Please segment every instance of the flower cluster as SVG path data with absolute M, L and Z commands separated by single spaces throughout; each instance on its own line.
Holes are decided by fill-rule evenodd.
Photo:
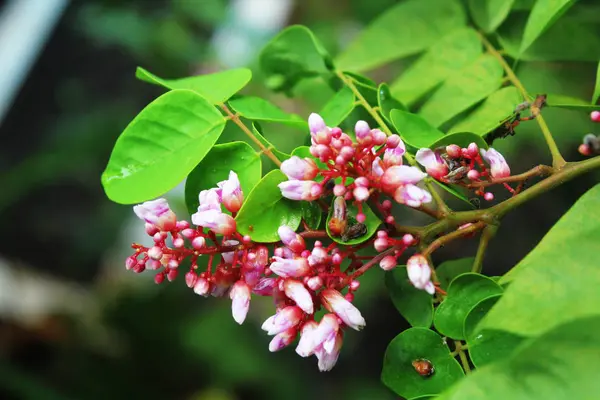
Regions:
M 222 206 L 233 215 L 240 209 L 244 199 L 236 173 L 231 172 L 228 180 L 219 183 L 217 188 L 201 191 L 198 210 L 191 218 L 195 228 L 186 221 L 179 221 L 165 199 L 153 200 L 134 207 L 135 214 L 145 221 L 147 234 L 153 238 L 155 244 L 150 247 L 134 244 L 135 253 L 126 260 L 126 268 L 138 273 L 147 270 L 156 271 L 155 282 L 172 281 L 176 278 L 183 260 L 190 258 L 190 269 L 185 275 L 185 283 L 198 295 L 227 296 L 231 299 L 233 320 L 242 325 L 249 311 L 252 295 L 272 296 L 277 311 L 263 323 L 262 328 L 273 337 L 269 345 L 270 351 L 279 351 L 299 338 L 296 352 L 303 357 L 316 355 L 320 371 L 328 371 L 335 365 L 343 342 L 343 330 L 348 327 L 359 331 L 366 323 L 360 312 L 352 303 L 355 291 L 361 286 L 352 273 L 363 265 L 351 251 L 342 252 L 335 244 L 325 247 L 317 240 L 309 250 L 303 237 L 285 225 L 277 230 L 282 243 L 271 250 L 266 245 L 255 243 L 248 237 L 237 234 L 235 218 L 223 211 Z M 198 259 L 202 256 L 208 256 L 207 270 L 199 271 Z M 315 321 L 315 312 L 322 308 L 328 311 L 319 321 Z M 342 272 L 341 265 L 344 258 L 352 258 L 350 265 Z
M 399 203 L 414 207 L 431 201 L 431 194 L 416 185 L 428 175 L 414 167 L 403 165 L 403 156 L 407 150 L 399 135 L 388 136 L 378 129 L 371 129 L 365 121 L 358 121 L 355 126 L 356 142 L 338 127 L 328 128 L 320 115 L 313 113 L 308 120 L 311 136 L 310 153 L 321 162 L 321 167 L 312 159 L 294 156 L 282 163 L 281 170 L 290 179 L 279 185 L 283 196 L 290 199 L 313 201 L 332 191 L 335 196 L 343 196 L 345 200 L 357 202 L 358 209 L 362 211 L 362 204 L 375 192 L 381 192 L 392 197 Z M 360 222 L 364 222 L 365 216 L 360 211 L 356 218 Z
M 437 180 L 446 183 L 471 185 L 477 187 L 477 183 L 490 182 L 510 176 L 510 168 L 504 157 L 499 152 L 492 148 L 487 149 L 480 149 L 476 143 L 471 143 L 468 147 L 462 148 L 455 144 L 433 150 L 428 148 L 419 149 L 415 157 L 418 163 L 425 167 L 427 173 Z M 483 191 L 483 187 L 479 187 L 475 194 L 482 195 L 487 200 L 493 200 L 492 193 Z
M 585 156 L 591 156 L 596 154 L 600 154 L 600 138 L 594 134 L 590 133 L 585 135 L 583 139 L 583 143 L 578 148 L 579 153 Z M 590 115 L 590 119 L 594 122 L 600 122 L 600 111 L 593 111 Z

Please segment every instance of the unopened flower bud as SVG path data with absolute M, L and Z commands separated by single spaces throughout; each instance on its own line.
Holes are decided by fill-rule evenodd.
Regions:
M 403 243 L 405 246 L 409 246 L 415 243 L 415 239 L 413 235 L 409 234 L 405 234 L 402 238 Z
M 428 174 L 431 175 L 434 179 L 439 180 L 448 174 L 448 167 L 444 161 L 438 153 L 430 149 L 426 148 L 422 148 L 417 151 L 415 158 L 417 162 L 425 167 Z
M 210 209 L 205 211 L 199 211 L 191 216 L 192 221 L 195 225 L 204 227 L 210 229 L 215 233 L 227 236 L 233 234 L 236 230 L 236 221 L 229 214 L 225 214 L 218 210 Z
M 283 225 L 278 228 L 278 234 L 283 244 L 289 248 L 295 253 L 299 253 L 306 249 L 306 247 L 304 239 L 292 229 L 285 225 Z
M 393 166 L 385 170 L 381 182 L 385 191 L 392 194 L 400 185 L 417 183 L 426 177 L 427 175 L 415 167 L 402 165 L 398 166 Z
M 192 247 L 197 250 L 201 249 L 205 247 L 206 241 L 204 237 L 200 236 L 198 236 L 192 240 Z
M 362 202 L 366 201 L 369 197 L 370 193 L 368 188 L 361 186 L 357 186 L 353 191 L 353 195 L 356 200 L 360 202 Z
M 373 138 L 373 144 L 377 146 L 383 145 L 386 142 L 387 136 L 385 133 L 378 129 L 373 129 L 371 133 Z
M 311 113 L 309 116 L 308 121 L 309 128 L 311 133 L 316 133 L 325 129 L 326 129 L 326 125 L 324 120 L 323 119 L 319 114 L 315 113 Z
M 175 280 L 178 274 L 178 270 L 176 269 L 168 269 L 167 276 L 168 281 L 171 282 Z
M 358 290 L 360 286 L 360 282 L 357 280 L 353 280 L 350 282 L 349 289 L 353 291 L 354 291 Z
M 307 280 L 306 284 L 308 288 L 314 291 L 316 291 L 322 287 L 323 285 L 323 281 L 321 277 L 317 276 L 313 277 L 312 277 Z
M 322 192 L 322 187 L 318 183 L 311 181 L 290 180 L 281 183 L 277 186 L 281 189 L 282 196 L 292 200 L 298 200 L 313 201 L 317 199 L 321 196 Z
M 199 295 L 205 296 L 208 294 L 210 286 L 209 282 L 204 278 L 198 278 L 194 286 L 194 292 Z
M 597 111 L 592 111 L 590 114 L 590 119 L 594 122 L 600 122 L 600 111 L 599 111 L 595 110 Z
M 235 283 L 231 288 L 230 297 L 232 301 L 232 315 L 234 319 L 237 323 L 241 325 L 244 321 L 247 315 L 249 309 L 250 303 L 251 291 L 249 287 L 245 282 L 240 280 Z
M 472 143 L 471 142 L 467 148 L 467 151 L 470 157 L 472 158 L 476 157 L 479 153 L 479 148 L 477 144 L 473 142 Z
M 455 144 L 451 144 L 451 145 L 446 146 L 446 152 L 449 157 L 453 159 L 459 158 L 461 155 L 461 147 Z
M 145 231 L 149 236 L 153 236 L 160 231 L 159 230 L 155 225 L 154 225 L 150 223 L 145 223 Z
M 146 269 L 151 270 L 157 270 L 162 267 L 162 265 L 160 261 L 153 259 L 151 259 L 147 261 L 146 265 Z
M 275 273 L 281 277 L 285 278 L 292 277 L 302 277 L 306 275 L 310 271 L 310 267 L 306 258 L 299 257 L 292 259 L 286 259 L 279 257 L 275 256 L 274 259 L 275 261 L 271 264 L 269 268 Z
M 163 255 L 162 251 L 160 247 L 155 246 L 151 248 L 150 248 L 147 253 L 149 257 L 155 260 L 159 260 L 161 259 Z
M 156 274 L 154 278 L 154 280 L 156 284 L 160 284 L 164 281 L 165 275 L 165 274 L 161 272 L 157 274 Z
M 400 137 L 399 135 L 393 134 L 386 138 L 386 146 L 388 149 L 392 149 L 397 147 L 400 145 L 404 146 L 403 142 Z
M 295 339 L 297 335 L 297 328 L 291 328 L 287 330 L 276 335 L 271 341 L 269 345 L 269 351 L 274 352 L 278 351 L 286 347 L 292 343 Z
M 366 220 L 366 215 L 364 213 L 360 212 L 356 215 L 356 218 L 357 222 L 362 223 L 364 223 Z
M 396 259 L 394 256 L 385 256 L 380 262 L 380 267 L 385 271 L 389 271 L 394 268 L 397 264 Z
M 366 323 L 359 310 L 351 303 L 347 300 L 337 291 L 333 289 L 325 289 L 320 294 L 322 302 L 326 309 L 334 313 L 348 326 L 356 330 L 360 330 L 364 327 Z
M 381 252 L 382 252 L 389 247 L 389 243 L 387 238 L 377 238 L 374 242 L 374 247 L 376 251 Z
M 474 169 L 470 169 L 467 174 L 467 178 L 471 180 L 476 180 L 478 179 L 480 175 L 479 171 L 478 171 Z
M 125 265 L 127 270 L 129 270 L 133 268 L 137 263 L 137 259 L 133 256 L 127 257 Z
M 367 145 L 371 143 L 373 139 L 371 134 L 371 130 L 367 122 L 359 119 L 355 125 L 355 131 L 357 142 L 363 145 Z
M 433 295 L 435 291 L 435 287 L 431 281 L 431 269 L 425 257 L 420 254 L 415 254 L 407 260 L 407 271 L 409 279 L 415 288 L 423 290 Z
M 333 193 L 336 196 L 343 196 L 346 192 L 346 188 L 344 185 L 340 184 L 337 184 L 334 186 Z
M 487 193 L 484 193 L 484 199 L 487 201 L 491 201 L 495 198 L 494 197 L 493 193 L 489 192 L 485 192 Z
M 431 202 L 432 200 L 431 194 L 425 190 L 415 185 L 410 184 L 401 186 L 396 190 L 394 194 L 394 198 L 398 203 L 407 205 L 410 207 L 420 207 L 422 204 Z
M 190 271 L 185 274 L 185 280 L 186 284 L 189 288 L 193 288 L 195 285 L 198 279 L 198 277 L 195 272 Z
M 292 156 L 292 157 L 282 162 L 280 169 L 290 180 L 313 180 L 316 176 L 318 172 L 318 168 L 316 164 L 312 159 L 308 158 L 303 159 L 296 156 Z
M 284 282 L 284 291 L 286 296 L 294 301 L 304 312 L 311 315 L 314 311 L 313 301 L 310 292 L 306 289 L 302 283 L 292 279 L 286 279 Z

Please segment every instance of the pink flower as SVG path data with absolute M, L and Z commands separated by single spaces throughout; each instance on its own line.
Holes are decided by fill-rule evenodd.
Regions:
M 302 257 L 298 257 L 293 259 L 285 259 L 280 257 L 274 256 L 275 261 L 270 265 L 270 269 L 275 273 L 281 277 L 285 278 L 292 277 L 302 277 L 306 275 L 310 271 L 310 267 L 306 258 Z
M 499 152 L 492 148 L 487 149 L 489 150 L 480 149 L 481 154 L 484 159 L 490 166 L 490 170 L 492 178 L 498 179 L 510 176 L 510 169 L 505 159 Z
M 600 122 L 600 111 L 595 110 L 590 113 L 590 117 L 591 121 L 596 122 Z
M 318 172 L 318 168 L 316 164 L 312 159 L 308 158 L 303 159 L 297 156 L 293 156 L 285 161 L 284 160 L 280 168 L 283 173 L 291 180 L 313 180 L 316 176 Z
M 291 279 L 286 279 L 283 284 L 284 288 L 285 295 L 289 298 L 293 300 L 305 313 L 310 314 L 314 313 L 314 309 L 312 297 L 310 293 L 301 282 Z
M 317 199 L 321 196 L 322 192 L 322 187 L 317 183 L 313 181 L 290 180 L 280 183 L 278 186 L 282 192 L 282 196 L 292 200 L 299 200 L 312 201 Z
M 205 211 L 200 211 L 201 205 L 199 211 L 191 216 L 192 221 L 195 225 L 207 228 L 218 234 L 227 236 L 233 234 L 236 230 L 236 221 L 229 215 L 223 213 L 219 210 L 210 209 Z
M 370 193 L 368 188 L 361 186 L 357 186 L 353 191 L 353 195 L 356 200 L 357 201 L 362 202 L 366 201 L 369 197 Z
M 408 259 L 407 264 L 407 273 L 410 281 L 415 288 L 423 290 L 433 295 L 435 291 L 435 287 L 431 281 L 431 269 L 425 257 L 420 254 L 415 254 Z
M 315 113 L 311 113 L 308 119 L 308 123 L 312 138 L 314 144 L 328 145 L 331 141 L 332 136 L 331 131 L 326 125 L 324 120 L 320 115 Z
M 209 282 L 204 278 L 197 278 L 193 289 L 195 293 L 202 296 L 206 296 L 209 292 L 210 286 Z
M 260 278 L 256 284 L 253 289 L 253 293 L 254 293 L 260 296 L 272 296 L 274 288 L 276 284 L 276 279 L 272 278 Z
M 257 284 L 260 279 L 260 277 L 264 272 L 267 265 L 269 261 L 269 249 L 265 246 L 258 246 L 256 249 L 252 250 L 248 253 L 246 261 L 243 267 L 244 279 L 252 288 Z
M 321 372 L 330 371 L 334 367 L 337 362 L 343 342 L 343 336 L 341 330 L 335 337 L 332 350 L 328 351 L 323 347 L 316 349 L 315 354 L 318 359 L 318 367 Z
M 301 331 L 301 336 L 298 344 L 296 348 L 296 353 L 302 357 L 307 357 L 313 354 L 316 347 L 314 343 L 313 336 L 314 331 L 318 328 L 319 324 L 313 320 L 309 320 L 302 326 Z
M 325 289 L 320 293 L 322 302 L 326 309 L 334 313 L 348 326 L 356 330 L 360 330 L 364 327 L 366 323 L 359 310 L 347 300 L 344 297 L 341 293 L 333 289 Z
M 269 345 L 269 351 L 274 352 L 278 351 L 286 347 L 292 343 L 295 339 L 297 335 L 297 328 L 291 328 L 287 330 L 276 335 L 271 341 Z
M 407 184 L 399 187 L 394 194 L 394 198 L 397 202 L 401 204 L 405 204 L 411 207 L 420 207 L 424 203 L 428 203 L 432 201 L 431 194 L 425 190 L 415 185 L 411 184 Z
M 299 324 L 302 318 L 303 314 L 302 310 L 297 306 L 289 306 L 280 310 L 274 315 L 270 317 L 262 324 L 261 329 L 267 331 L 268 335 L 275 335 L 285 331 Z
M 307 248 L 306 247 L 304 239 L 292 229 L 285 225 L 283 225 L 278 228 L 278 234 L 281 240 L 286 247 L 290 248 L 294 253 L 300 253 Z
M 368 145 L 373 141 L 373 137 L 371 133 L 371 130 L 367 122 L 362 120 L 358 120 L 355 125 L 355 132 L 357 141 L 359 144 Z
M 371 170 L 372 168 L 372 173 L 377 177 L 381 177 L 384 173 L 382 160 L 378 157 L 373 160 Z
M 388 148 L 384 151 L 383 162 L 386 167 L 397 166 L 404 164 L 402 158 L 406 151 L 405 145 L 399 137 L 398 138 L 399 141 L 395 148 Z
M 245 282 L 240 280 L 235 283 L 232 287 L 230 293 L 230 297 L 232 301 L 232 315 L 234 319 L 237 323 L 241 325 L 244 321 L 247 315 L 249 309 L 251 292 L 250 288 Z
M 434 178 L 434 179 L 439 180 L 448 174 L 448 167 L 440 155 L 432 150 L 428 148 L 423 148 L 418 150 L 415 156 L 416 161 L 418 162 L 426 168 L 426 172 Z
M 384 271 L 388 271 L 392 269 L 397 265 L 396 258 L 393 256 L 385 256 L 380 262 L 380 266 Z
M 236 173 L 232 171 L 230 171 L 228 180 L 222 181 L 217 184 L 221 191 L 221 198 L 223 204 L 227 210 L 233 213 L 237 212 L 241 208 L 244 197 L 241 188 L 240 182 Z
M 384 189 L 388 192 L 394 192 L 400 185 L 413 184 L 417 183 L 426 177 L 427 175 L 415 167 L 401 165 L 399 166 L 393 166 L 387 169 L 384 173 L 381 181 Z
M 199 206 L 198 211 L 202 211 L 213 210 L 221 211 L 221 205 L 220 207 L 222 201 L 221 194 L 222 193 L 221 189 L 211 188 L 213 189 L 205 190 L 201 191 L 199 195 Z
M 170 208 L 166 199 L 162 198 L 145 202 L 139 205 L 134 206 L 133 209 L 136 215 L 147 223 L 151 224 L 161 231 L 167 232 L 172 230 L 176 227 L 177 219 L 175 213 Z
M 313 351 L 316 350 L 317 347 L 322 346 L 325 350 L 329 352 L 333 350 L 335 342 L 335 338 L 340 328 L 338 321 L 338 317 L 334 314 L 325 314 L 321 320 L 318 326 L 312 333 L 312 341 L 314 346 Z

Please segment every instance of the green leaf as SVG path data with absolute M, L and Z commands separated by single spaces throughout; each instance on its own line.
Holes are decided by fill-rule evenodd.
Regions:
M 430 47 L 427 52 L 405 70 L 391 85 L 390 89 L 393 95 L 405 104 L 410 105 L 444 81 L 454 73 L 476 60 L 482 54 L 482 44 L 476 32 L 470 28 L 461 28 L 444 36 Z
M 600 98 L 600 61 L 598 64 L 596 78 L 596 82 L 594 92 L 593 94 L 591 103 L 594 104 L 598 103 L 598 101 Z
M 322 217 L 323 212 L 317 203 L 318 202 L 313 202 L 301 201 L 302 218 L 305 222 L 311 229 L 315 230 L 319 229 Z
M 502 23 L 507 17 L 515 0 L 488 0 L 484 1 L 478 0 L 469 0 L 469 6 L 472 16 L 476 23 L 484 32 L 489 33 L 494 32 Z
M 345 120 L 355 107 L 355 98 L 351 89 L 345 86 L 333 95 L 321 110 L 319 113 L 329 127 L 339 126 L 339 124 Z
M 457 340 L 464 339 L 463 331 L 465 318 L 474 305 L 483 299 L 492 295 L 502 293 L 502 288 L 495 282 L 489 278 L 479 274 L 473 273 L 466 273 L 458 276 L 451 282 L 448 288 L 446 299 L 438 306 L 434 315 L 434 327 L 442 334 Z
M 351 78 L 354 84 L 360 93 L 364 98 L 368 104 L 374 107 L 378 105 L 378 94 L 377 85 L 374 81 L 369 78 L 357 73 L 348 71 L 344 71 L 343 74 L 347 77 Z
M 598 48 L 600 48 L 600 35 L 598 35 L 598 23 L 593 21 L 583 21 L 577 18 L 572 18 L 568 14 L 560 19 L 541 36 L 523 53 L 519 52 L 522 32 L 526 21 L 517 15 L 511 18 L 511 23 L 502 25 L 498 38 L 500 45 L 510 57 L 519 59 L 523 61 L 581 61 L 598 62 Z
M 503 296 L 482 322 L 482 328 L 503 330 L 526 336 L 538 335 L 568 321 L 585 316 L 600 314 L 600 310 L 597 305 L 600 301 L 600 275 L 596 269 L 598 262 L 598 239 L 600 235 L 600 194 L 600 185 L 596 185 L 581 197 L 569 211 L 562 217 L 533 250 L 506 275 L 501 279 L 500 284 L 511 282 Z
M 600 109 L 600 106 L 595 105 L 588 103 L 584 100 L 577 98 L 562 95 L 554 94 L 547 94 L 546 106 L 558 108 L 571 109 L 580 111 L 589 112 Z
M 264 47 L 259 56 L 259 64 L 267 79 L 267 83 L 273 90 L 289 92 L 300 80 L 329 73 L 328 64 L 329 57 L 319 42 L 308 28 L 296 24 L 285 29 L 276 36 Z
M 487 54 L 482 56 L 477 60 L 448 78 L 419 111 L 419 115 L 435 126 L 440 126 L 458 114 L 470 108 L 496 91 L 502 83 L 503 69 L 499 62 L 491 55 Z
M 390 343 L 385 353 L 381 378 L 383 383 L 400 396 L 407 398 L 411 398 L 424 395 L 435 395 L 440 393 L 462 378 L 465 374 L 457 361 L 451 355 L 449 349 L 440 335 L 429 329 L 416 327 L 407 329 L 394 338 Z M 424 377 L 418 374 L 413 366 L 412 362 L 421 359 L 429 360 L 434 368 L 434 374 L 428 377 Z
M 433 296 L 422 290 L 416 289 L 410 282 L 407 275 L 407 271 L 405 266 L 399 266 L 385 273 L 385 283 L 393 303 L 396 308 L 400 313 L 411 325 L 411 326 L 429 328 L 433 320 Z
M 362 71 L 372 69 L 393 60 L 423 51 L 433 44 L 447 32 L 466 24 L 466 16 L 459 1 L 453 0 L 410 0 L 399 3 L 388 9 L 361 31 L 345 50 L 338 57 L 335 64 L 342 68 L 355 71 Z
M 399 101 L 393 97 L 390 91 L 389 87 L 385 82 L 379 85 L 377 92 L 377 97 L 380 115 L 381 114 L 389 123 L 390 119 L 390 113 L 392 109 L 406 110 L 406 107 Z
M 277 158 L 281 161 L 283 161 L 291 157 L 291 155 L 280 151 L 276 149 L 274 145 L 267 140 L 264 136 L 262 128 L 259 123 L 253 121 L 252 126 L 252 131 L 255 136 L 261 143 L 264 146 L 271 150 Z
M 333 213 L 333 201 L 335 201 L 335 196 L 332 201 L 332 202 L 326 222 L 326 229 L 329 236 L 335 242 L 346 245 L 354 245 L 362 243 L 366 241 L 376 233 L 377 229 L 382 222 L 373 212 L 367 204 L 363 203 L 362 210 L 366 217 L 366 221 L 364 223 L 367 228 L 367 233 L 357 238 L 346 241 L 343 241 L 341 237 L 331 235 L 329 228 L 329 223 Z M 351 203 L 347 204 L 348 226 L 354 225 L 356 222 L 355 218 L 358 213 L 358 209 L 355 204 Z
M 447 392 L 440 396 L 438 400 L 462 400 L 466 399 L 489 400 L 509 399 L 514 400 L 546 399 L 559 400 L 584 399 L 595 399 L 600 391 L 600 383 L 596 368 L 600 359 L 600 317 L 595 317 L 581 318 L 554 328 L 542 336 L 527 341 L 520 346 L 506 359 L 481 368 L 455 385 Z
M 261 179 L 261 164 L 259 156 L 250 145 L 244 142 L 232 142 L 230 143 L 215 145 L 187 177 L 185 188 L 185 199 L 187 208 L 190 214 L 196 213 L 199 203 L 199 195 L 200 191 L 216 187 L 216 183 L 227 179 L 230 171 L 234 171 L 238 175 L 243 193 L 246 197 Z
M 473 256 L 468 258 L 464 258 L 446 261 L 442 263 L 436 268 L 436 272 L 440 285 L 443 289 L 447 289 L 454 278 L 464 273 L 470 272 L 473 265 L 474 260 Z
M 468 132 L 459 132 L 446 135 L 439 139 L 429 146 L 430 148 L 434 149 L 438 147 L 446 146 L 452 144 L 456 144 L 462 147 L 467 147 L 471 143 L 476 143 L 480 148 L 487 149 L 488 145 L 485 141 L 481 136 L 474 133 Z
M 474 204 L 469 201 L 469 198 L 463 193 L 465 188 L 456 185 L 452 185 L 440 182 L 432 178 L 431 181 L 436 183 L 440 187 L 447 192 L 466 203 L 472 208 L 475 208 Z
M 247 119 L 280 123 L 296 127 L 303 130 L 308 130 L 308 123 L 296 114 L 290 114 L 285 112 L 275 105 L 261 98 L 252 96 L 242 96 L 229 101 L 229 106 L 236 112 Z
M 509 116 L 513 115 L 515 107 L 524 100 L 518 91 L 514 86 L 509 86 L 498 90 L 487 98 L 481 105 L 465 118 L 450 129 L 448 133 L 463 132 L 472 132 L 482 136 L 493 131 L 501 125 Z
M 236 218 L 237 226 L 237 231 L 242 235 L 248 235 L 256 242 L 275 242 L 280 240 L 277 230 L 281 226 L 286 225 L 295 231 L 300 224 L 302 216 L 302 208 L 300 202 L 290 200 L 282 197 L 278 184 L 288 180 L 286 176 L 279 170 L 273 170 L 263 177 L 246 198 Z
M 464 336 L 467 340 L 469 356 L 473 364 L 478 368 L 490 363 L 496 362 L 509 356 L 525 338 L 504 331 L 494 330 L 476 330 L 477 325 L 493 306 L 501 297 L 501 294 L 497 294 L 483 299 L 472 308 L 465 319 L 464 326 Z
M 250 70 L 246 68 L 233 69 L 215 73 L 176 79 L 163 79 L 138 66 L 136 70 L 136 77 L 143 81 L 161 86 L 171 90 L 176 89 L 188 89 L 196 92 L 205 98 L 213 104 L 217 104 L 222 103 L 228 99 L 244 87 L 251 80 L 252 74 Z
M 206 155 L 218 139 L 224 128 L 226 121 L 220 113 L 213 106 L 197 93 L 187 90 L 174 90 L 159 97 L 142 110 L 125 129 L 117 140 L 106 168 L 102 175 L 102 184 L 107 195 L 113 201 L 123 204 L 132 204 L 152 199 L 163 194 L 178 185 Z
M 576 0 L 537 0 L 529 16 L 524 32 L 522 41 L 520 46 L 519 53 L 522 53 L 529 48 L 536 39 L 540 36 L 574 4 Z
M 444 133 L 432 126 L 424 119 L 418 115 L 408 112 L 395 109 L 391 111 L 390 115 L 392 123 L 403 139 L 406 143 L 416 148 L 422 148 L 429 147 L 430 145 L 443 137 Z

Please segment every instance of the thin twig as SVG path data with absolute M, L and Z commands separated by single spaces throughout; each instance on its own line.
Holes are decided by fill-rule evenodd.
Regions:
M 481 272 L 483 265 L 483 261 L 488 245 L 489 241 L 494 237 L 497 231 L 498 227 L 497 225 L 487 225 L 483 230 L 480 238 L 480 242 L 478 248 L 472 268 L 472 272 L 479 273 Z
M 494 179 L 490 181 L 483 181 L 469 184 L 464 187 L 471 188 L 477 188 L 489 186 L 497 184 L 507 183 L 514 182 L 521 182 L 535 176 L 539 176 L 542 177 L 550 175 L 554 172 L 554 168 L 546 165 L 539 165 L 523 173 L 517 175 L 513 175 L 505 178 Z
M 486 222 L 480 221 L 464 228 L 456 230 L 441 237 L 431 242 L 427 248 L 423 252 L 424 255 L 428 255 L 432 253 L 440 247 L 452 241 L 457 239 L 468 235 L 482 229 L 486 226 Z
M 233 113 L 226 104 L 222 103 L 220 106 L 234 123 L 239 126 L 242 131 L 261 149 L 261 151 L 279 167 L 281 166 L 281 162 L 268 147 L 264 146 L 264 145 L 245 125 L 240 119 L 238 115 Z

